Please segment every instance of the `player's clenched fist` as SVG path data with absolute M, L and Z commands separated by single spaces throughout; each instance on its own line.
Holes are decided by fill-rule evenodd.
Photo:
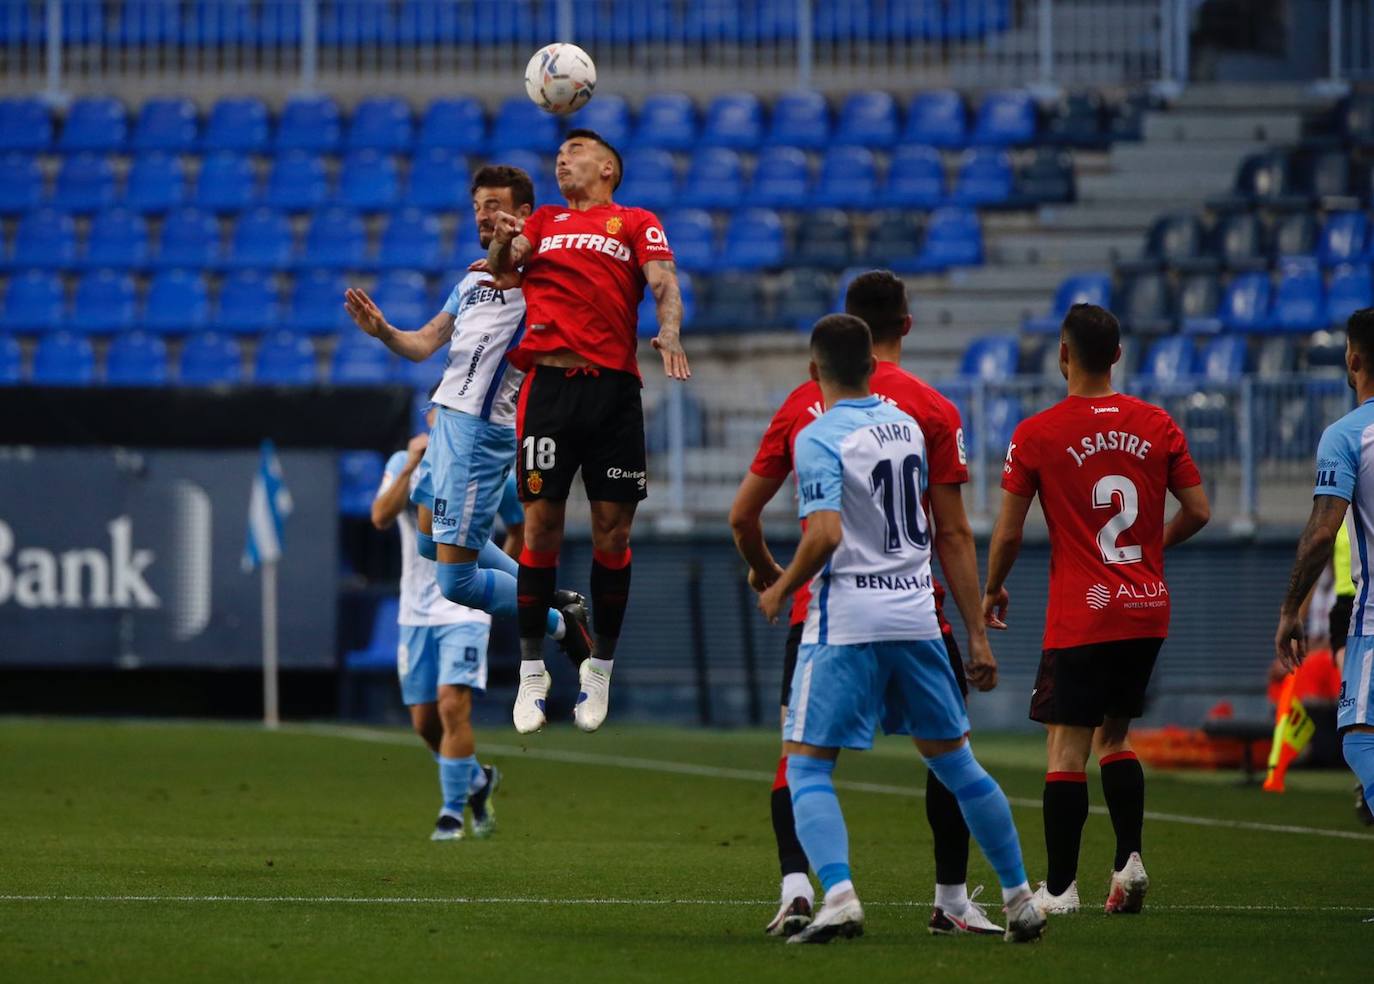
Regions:
M 428 447 L 429 439 L 428 433 L 420 433 L 411 438 L 407 446 L 407 454 L 408 458 L 411 463 L 418 463 L 425 453 Z
M 494 226 L 494 239 L 498 242 L 504 244 L 511 243 L 524 229 L 524 219 L 505 212 L 497 212 L 493 220 Z
M 986 692 L 994 689 L 998 681 L 998 666 L 987 639 L 984 637 L 980 639 L 970 639 L 969 652 L 969 659 L 966 665 L 966 674 L 970 683 L 980 692 Z

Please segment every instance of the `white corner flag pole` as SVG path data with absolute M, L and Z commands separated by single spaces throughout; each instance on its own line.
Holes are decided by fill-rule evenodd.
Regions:
M 278 622 L 277 561 L 269 560 L 261 564 L 263 667 L 263 725 L 269 729 L 275 729 L 280 725 L 278 673 Z
M 260 568 L 262 624 L 263 724 L 267 729 L 276 729 L 280 723 L 279 697 L 278 602 L 277 564 L 281 555 L 284 521 L 293 509 L 291 498 L 284 484 L 274 448 L 270 441 L 263 441 L 258 470 L 251 487 L 248 516 L 248 529 L 243 561 L 244 571 Z

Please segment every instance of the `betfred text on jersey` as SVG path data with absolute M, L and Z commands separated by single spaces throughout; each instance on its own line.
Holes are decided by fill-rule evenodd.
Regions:
M 628 264 L 632 256 L 630 248 L 620 240 L 598 234 L 584 233 L 547 235 L 541 239 L 538 252 L 542 254 L 556 250 L 568 249 L 598 252 Z
M 1152 446 L 1151 442 L 1124 431 L 1111 430 L 1106 432 L 1100 431 L 1080 439 L 1077 449 L 1071 444 L 1065 449 L 1078 467 L 1082 467 L 1087 459 L 1097 453 L 1109 451 L 1119 451 L 1133 456 L 1141 460 L 1145 460 Z

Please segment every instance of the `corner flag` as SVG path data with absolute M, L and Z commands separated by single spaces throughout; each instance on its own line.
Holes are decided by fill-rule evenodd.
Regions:
M 283 480 L 280 464 L 272 441 L 264 440 L 261 446 L 259 467 L 253 482 L 250 498 L 246 544 L 242 560 L 243 571 L 250 572 L 263 564 L 275 563 L 281 556 L 285 520 L 292 512 L 293 502 Z

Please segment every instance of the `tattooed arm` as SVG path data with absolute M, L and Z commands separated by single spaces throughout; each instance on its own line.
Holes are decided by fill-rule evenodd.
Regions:
M 1330 563 L 1335 539 L 1348 507 L 1347 501 L 1339 496 L 1316 495 L 1308 522 L 1300 538 L 1275 638 L 1276 655 L 1283 665 L 1294 670 L 1301 664 L 1306 654 L 1305 630 L 1301 613 L 1303 603 L 1325 567 Z

